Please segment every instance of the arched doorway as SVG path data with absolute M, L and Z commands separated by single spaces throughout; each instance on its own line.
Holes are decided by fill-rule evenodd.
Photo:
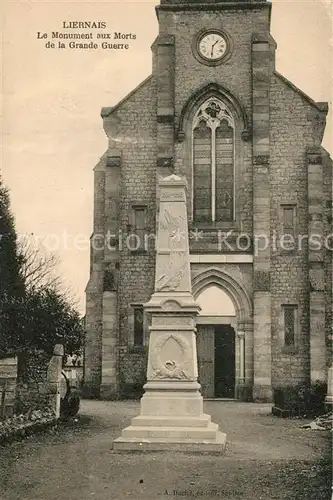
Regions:
M 236 312 L 233 302 L 223 289 L 213 284 L 203 289 L 196 298 L 197 303 L 200 305 L 201 309 L 197 322 L 197 336 L 198 370 L 199 379 L 202 389 L 202 393 L 205 398 L 234 398 L 235 394 L 236 371 L 235 352 L 235 324 Z
M 192 275 L 192 288 L 194 297 L 201 307 L 201 311 L 197 319 L 197 344 L 199 381 L 201 385 L 204 398 L 244 398 L 244 392 L 251 391 L 253 374 L 253 331 L 252 304 L 244 287 L 230 275 L 220 269 L 212 268 L 199 273 L 194 271 Z

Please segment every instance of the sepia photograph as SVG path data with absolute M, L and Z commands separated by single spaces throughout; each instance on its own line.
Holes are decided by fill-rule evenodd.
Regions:
M 0 310 L 0 500 L 155 500 L 178 497 L 232 500 L 332 500 L 333 312 L 333 139 L 332 121 L 333 71 L 333 0 L 3 0 L 0 6 L 1 25 Z

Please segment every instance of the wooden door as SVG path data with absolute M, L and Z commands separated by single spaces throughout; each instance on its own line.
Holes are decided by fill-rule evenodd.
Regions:
M 215 378 L 214 376 L 215 397 L 226 398 L 235 398 L 235 333 L 233 328 L 229 325 L 217 325 L 215 328 Z
M 198 380 L 201 385 L 201 392 L 204 398 L 214 398 L 214 348 L 215 330 L 213 325 L 197 325 L 197 344 L 198 366 Z

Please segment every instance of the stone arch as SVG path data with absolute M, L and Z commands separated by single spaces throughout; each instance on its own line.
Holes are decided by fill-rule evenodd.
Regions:
M 192 114 L 203 102 L 211 97 L 215 97 L 221 99 L 233 112 L 236 118 L 243 128 L 242 135 L 243 140 L 247 140 L 250 138 L 249 127 L 249 121 L 244 107 L 241 103 L 238 97 L 234 96 L 227 88 L 215 83 L 211 83 L 198 89 L 186 102 L 181 111 L 178 124 L 177 135 L 178 140 L 182 141 L 186 134 L 186 123 L 192 119 Z
M 229 295 L 219 286 L 212 284 L 205 288 L 198 294 L 196 298 L 196 302 L 200 305 L 201 309 L 198 316 L 231 317 L 236 317 L 236 313 L 234 304 Z
M 194 222 L 204 222 L 199 218 L 207 218 L 209 222 L 223 223 L 228 222 L 236 225 L 240 224 L 241 217 L 240 206 L 235 200 L 244 183 L 244 175 L 247 169 L 244 159 L 249 153 L 249 146 L 245 141 L 250 140 L 249 120 L 245 108 L 240 99 L 226 88 L 216 83 L 212 82 L 197 89 L 189 98 L 180 111 L 176 135 L 175 157 L 182 160 L 176 162 L 175 167 L 178 174 L 186 177 L 189 188 L 187 200 L 187 207 L 189 219 Z M 200 214 L 196 213 L 196 206 L 195 201 L 200 193 L 195 192 L 195 173 L 200 170 L 200 161 L 195 166 L 194 135 L 194 125 L 197 111 L 211 99 L 218 101 L 228 110 L 233 126 L 232 149 L 228 154 L 232 156 L 225 167 L 225 162 L 216 162 L 216 155 L 222 154 L 215 151 L 215 161 L 211 163 L 211 186 L 209 191 L 208 180 L 205 187 L 211 194 L 211 201 L 203 207 L 204 211 Z M 220 185 L 217 192 L 215 179 L 225 175 L 229 180 L 227 185 Z M 218 139 L 224 141 L 223 136 Z M 213 140 L 210 147 L 213 148 Z
M 192 291 L 195 299 L 204 289 L 212 285 L 215 285 L 222 288 L 225 293 L 230 297 L 235 307 L 237 323 L 247 323 L 251 320 L 253 313 L 253 307 L 252 302 L 245 288 L 240 284 L 231 276 L 227 273 L 217 268 L 211 268 L 202 272 L 193 278 L 192 283 Z

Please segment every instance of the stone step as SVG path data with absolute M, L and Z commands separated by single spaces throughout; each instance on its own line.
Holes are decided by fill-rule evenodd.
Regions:
M 214 439 L 208 439 L 180 438 L 176 439 L 164 438 L 151 438 L 147 439 L 135 438 L 126 438 L 122 436 L 113 442 L 113 448 L 115 451 L 126 452 L 126 451 L 131 452 L 136 451 L 145 452 L 162 451 L 200 453 L 221 453 L 225 450 L 226 442 L 226 434 L 219 431 L 216 431 Z
M 211 420 L 211 415 L 204 414 L 199 417 L 195 417 L 177 416 L 173 417 L 163 416 L 149 416 L 141 415 L 133 418 L 131 422 L 132 426 L 141 426 L 164 427 L 196 427 L 206 427 L 210 424 Z
M 218 425 L 210 422 L 207 427 L 190 427 L 192 428 L 169 426 L 171 427 L 161 427 L 139 426 L 130 426 L 122 430 L 122 437 L 126 438 L 145 439 L 149 439 L 153 438 L 160 439 L 179 440 L 177 439 L 192 440 L 214 440 L 216 437 L 216 433 L 218 429 Z

